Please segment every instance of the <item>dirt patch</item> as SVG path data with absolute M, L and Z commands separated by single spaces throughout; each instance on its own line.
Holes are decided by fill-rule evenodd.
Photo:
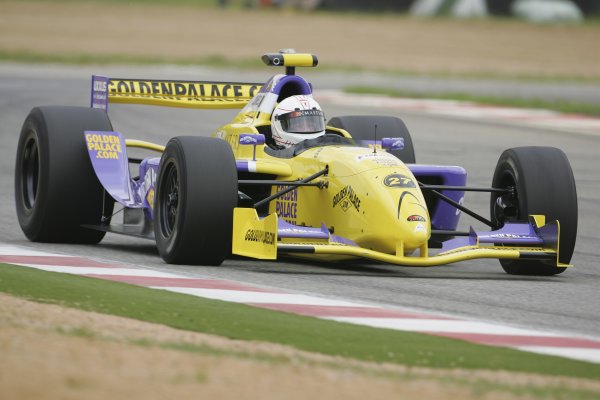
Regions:
M 428 73 L 480 74 L 595 78 L 600 78 L 600 52 L 596 50 L 600 39 L 600 25 L 570 26 L 537 26 L 514 21 L 481 21 L 423 20 L 394 15 L 378 16 L 315 14 L 287 11 L 251 11 L 133 5 L 24 2 L 0 1 L 0 52 L 25 52 L 37 54 L 87 54 L 112 56 L 119 55 L 164 57 L 173 60 L 198 57 L 222 56 L 231 59 L 257 59 L 263 53 L 289 47 L 318 54 L 322 65 L 333 67 L 338 65 Z
M 432 399 L 513 399 L 530 397 L 516 394 L 540 390 L 567 389 L 587 390 L 600 393 L 600 383 L 576 379 L 561 379 L 515 373 L 480 371 L 446 371 L 373 364 L 303 352 L 279 345 L 236 341 L 128 319 L 27 301 L 0 294 L 0 399 L 96 399 L 226 398 L 295 399 L 318 398 L 375 399 L 379 398 Z

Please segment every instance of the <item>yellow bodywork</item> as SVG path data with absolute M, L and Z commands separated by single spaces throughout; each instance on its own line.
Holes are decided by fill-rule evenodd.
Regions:
M 221 109 L 242 108 L 248 103 L 261 88 L 262 84 L 181 81 L 164 81 L 129 79 L 110 79 L 108 83 L 108 99 L 110 103 L 128 103 L 163 106 L 189 108 Z
M 409 186 L 416 180 L 407 166 L 396 158 L 383 151 L 359 147 L 326 146 L 309 149 L 291 159 L 274 159 L 257 147 L 255 162 L 258 170 L 276 175 L 282 168 L 279 164 L 289 165 L 285 174 L 276 178 L 283 181 L 293 181 L 305 178 L 327 168 L 329 173 L 313 181 L 326 184 L 326 188 L 310 187 L 298 187 L 270 203 L 268 219 L 275 217 L 297 226 L 318 227 L 324 225 L 332 234 L 329 239 L 279 238 L 278 252 L 328 259 L 338 259 L 357 257 L 398 265 L 426 267 L 482 258 L 519 259 L 525 252 L 531 256 L 537 254 L 558 259 L 558 243 L 548 248 L 530 247 L 510 247 L 476 244 L 430 255 L 427 244 L 431 233 L 430 219 L 422 193 L 416 184 L 412 187 L 385 186 L 384 181 L 387 176 L 403 176 L 408 179 L 400 185 Z M 243 241 L 248 229 L 266 230 L 254 210 L 241 212 L 249 209 L 236 209 L 234 214 L 233 253 L 263 259 L 273 259 L 273 249 L 269 248 L 263 254 L 258 247 L 251 254 L 247 250 L 248 244 Z M 239 152 L 235 159 L 251 161 L 252 146 L 238 146 Z M 542 228 L 545 223 L 543 216 L 533 216 L 532 221 L 537 228 Z M 334 241 L 334 235 L 351 240 L 353 244 Z M 282 185 L 273 187 L 272 194 L 286 187 Z M 277 225 L 272 223 L 272 234 L 277 235 Z M 277 169 L 269 170 L 269 165 L 278 165 Z
M 515 259 L 526 257 L 554 260 L 558 266 L 567 267 L 558 263 L 558 240 L 548 240 L 543 247 L 513 247 L 474 243 L 431 255 L 427 245 L 431 235 L 431 221 L 426 203 L 416 178 L 404 163 L 381 148 L 369 148 L 350 145 L 330 144 L 306 149 L 293 157 L 277 157 L 263 145 L 240 145 L 241 135 L 258 135 L 270 129 L 270 117 L 278 97 L 269 89 L 287 76 L 276 75 L 264 85 L 260 84 L 110 79 L 108 83 L 108 101 L 196 108 L 243 108 L 230 123 L 218 129 L 212 136 L 228 142 L 238 163 L 246 166 L 245 175 L 261 174 L 281 183 L 272 185 L 270 192 L 274 194 L 289 187 L 286 183 L 301 180 L 325 170 L 326 172 L 311 182 L 319 186 L 299 186 L 269 202 L 267 216 L 259 216 L 254 208 L 235 208 L 234 213 L 232 253 L 262 259 L 276 259 L 278 253 L 334 259 L 356 257 L 409 266 L 431 266 L 478 258 Z M 262 57 L 266 64 L 288 67 L 316 66 L 316 57 L 304 54 L 270 54 Z M 291 224 L 289 230 L 320 229 L 323 235 L 316 237 L 277 235 L 281 221 Z M 547 225 L 542 216 L 534 216 L 531 223 L 537 231 L 550 230 L 549 237 L 560 232 L 557 220 Z M 127 146 L 163 151 L 165 147 L 142 141 L 127 140 Z M 350 135 L 342 129 L 327 127 L 327 133 L 352 139 Z

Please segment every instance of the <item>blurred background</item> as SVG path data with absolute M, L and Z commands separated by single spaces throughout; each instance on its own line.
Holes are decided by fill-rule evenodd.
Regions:
M 363 0 L 242 0 L 245 7 L 295 7 L 301 9 L 313 10 L 317 9 L 326 10 L 349 11 L 390 12 L 408 13 L 420 16 L 434 16 L 447 15 L 462 18 L 490 16 L 514 16 L 528 20 L 549 22 L 560 21 L 579 21 L 588 16 L 597 15 L 600 11 L 600 2 L 592 0 L 379 0 L 375 1 Z M 234 1 L 232 0 L 219 0 L 218 4 L 223 7 Z
M 473 101 L 490 104 L 549 109 L 572 113 L 600 116 L 600 1 L 584 0 L 230 0 L 0 0 L 0 62 L 39 64 L 56 63 L 90 67 L 85 71 L 98 71 L 97 65 L 171 66 L 216 69 L 219 73 L 194 71 L 192 75 L 198 78 L 221 76 L 227 79 L 247 79 L 261 81 L 272 72 L 265 70 L 259 55 L 288 48 L 319 55 L 319 68 L 305 72 L 323 87 L 362 93 L 375 93 L 403 97 L 422 97 Z

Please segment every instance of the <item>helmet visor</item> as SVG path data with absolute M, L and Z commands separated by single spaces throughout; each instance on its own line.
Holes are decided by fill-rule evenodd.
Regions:
M 298 111 L 294 111 L 277 116 L 276 119 L 280 121 L 282 129 L 287 132 L 294 133 L 315 133 L 325 131 L 325 120 L 324 113 L 320 110 L 300 110 Z

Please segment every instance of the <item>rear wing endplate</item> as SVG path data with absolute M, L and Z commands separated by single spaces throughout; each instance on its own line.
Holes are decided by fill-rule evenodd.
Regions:
M 109 78 L 102 76 L 92 75 L 92 84 L 91 107 L 108 110 L 108 103 L 126 103 L 191 108 L 220 109 L 243 108 L 258 92 L 263 84 L 250 83 L 158 80 Z

